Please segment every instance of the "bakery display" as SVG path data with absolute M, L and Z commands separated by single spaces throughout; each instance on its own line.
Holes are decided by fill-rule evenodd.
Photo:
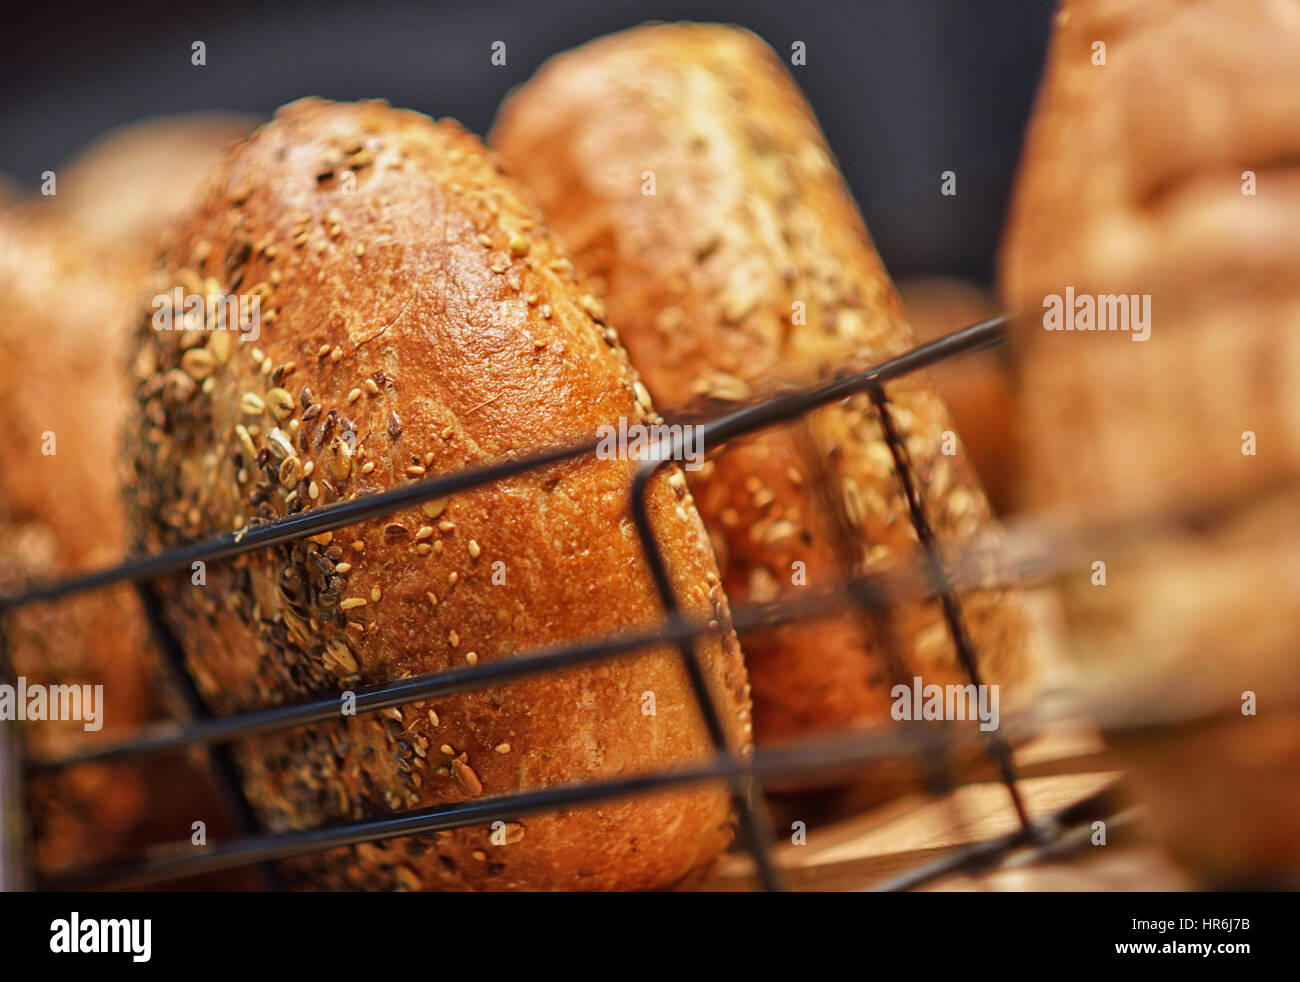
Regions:
M 0 886 L 45 890 L 150 888 L 327 891 L 939 890 L 1292 888 L 1300 877 L 1300 676 L 1293 657 L 1300 570 L 1300 404 L 1297 400 L 1300 20 L 1285 2 L 1063 1 L 1006 218 L 996 285 L 963 216 L 999 214 L 1015 129 L 981 117 L 989 154 L 957 131 L 922 148 L 915 136 L 954 107 L 891 133 L 906 79 L 897 50 L 872 50 L 869 107 L 826 36 L 698 23 L 644 23 L 552 55 L 503 30 L 479 90 L 468 53 L 390 93 L 479 124 L 497 112 L 488 135 L 382 101 L 297 100 L 262 119 L 219 113 L 148 118 L 89 140 L 102 122 L 138 115 L 90 98 L 61 120 L 53 89 L 8 119 L 27 129 L 3 159 L 27 185 L 0 183 L 0 649 Z M 356 60 L 300 44 L 273 64 L 274 88 L 213 28 L 211 65 L 197 53 L 153 109 L 227 101 L 268 110 L 296 91 L 376 91 Z M 103 694 L 95 720 L 42 718 L 25 700 L 79 685 Z M 971 43 L 941 59 L 951 78 L 967 77 L 1007 25 L 982 12 Z M 645 439 L 689 423 L 679 460 L 648 470 Z M 308 54 L 329 64 L 328 84 L 282 84 Z M 335 922 L 378 898 L 330 898 Z M 954 249 L 909 249 L 942 234 Z

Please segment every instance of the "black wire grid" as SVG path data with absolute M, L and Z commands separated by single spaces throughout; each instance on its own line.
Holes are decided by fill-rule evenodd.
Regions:
M 766 781 L 844 769 L 890 755 L 918 753 L 927 766 L 926 788 L 939 794 L 954 787 L 945 759 L 961 740 L 913 726 L 894 733 L 812 740 L 778 748 L 760 748 L 745 760 L 730 750 L 694 644 L 712 629 L 682 617 L 644 504 L 651 477 L 682 448 L 661 445 L 640 461 L 630 491 L 631 514 L 664 609 L 664 617 L 654 630 L 575 642 L 514 657 L 361 688 L 356 697 L 358 714 L 499 684 L 671 643 L 680 653 L 713 746 L 714 757 L 703 763 L 646 774 L 492 796 L 304 830 L 272 834 L 261 832 L 240 786 L 228 749 L 239 739 L 337 718 L 338 695 L 224 717 L 210 716 L 184 666 L 183 651 L 162 620 L 150 581 L 168 574 L 335 529 L 595 451 L 595 440 L 441 476 L 287 517 L 99 570 L 29 587 L 0 601 L 0 629 L 9 610 L 125 582 L 135 583 L 161 649 L 192 717 L 148 725 L 127 738 L 98 742 L 64 756 L 23 756 L 0 740 L 0 801 L 21 801 L 22 772 L 52 772 L 81 763 L 124 761 L 191 747 L 204 748 L 241 832 L 236 840 L 200 848 L 187 844 L 157 848 L 123 865 L 80 869 L 32 884 L 27 878 L 15 811 L 0 815 L 7 853 L 0 861 L 0 884 L 6 888 L 70 889 L 138 886 L 258 863 L 264 888 L 278 888 L 273 861 L 368 841 L 454 829 L 690 784 L 721 781 L 730 788 L 741 844 L 752 858 L 760 885 L 767 890 L 785 889 L 784 878 L 770 856 L 773 833 L 758 787 Z M 878 413 L 903 497 L 922 548 L 928 595 L 939 599 L 962 666 L 973 684 L 982 683 L 976 653 L 963 619 L 955 581 L 942 555 L 884 390 L 885 383 L 945 359 L 1002 343 L 1008 318 L 1002 315 L 973 325 L 874 366 L 738 408 L 702 422 L 705 445 L 714 447 L 852 396 L 867 395 Z M 1021 798 L 1009 745 L 998 730 L 981 735 L 1020 822 L 1010 835 L 953 850 L 937 861 L 898 877 L 881 889 L 907 889 L 946 874 L 991 869 L 1019 847 L 1044 856 L 1060 850 L 1079 823 L 1110 815 L 1118 804 L 1107 792 L 1090 797 L 1038 823 L 1032 821 Z M 814 617 L 847 607 L 874 615 L 899 597 L 898 584 L 885 575 L 848 576 L 834 590 L 806 590 L 803 598 L 735 609 L 732 620 L 738 632 Z

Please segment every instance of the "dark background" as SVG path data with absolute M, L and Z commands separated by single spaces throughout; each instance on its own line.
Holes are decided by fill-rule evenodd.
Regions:
M 378 97 L 437 116 L 453 116 L 483 135 L 507 90 L 525 81 L 546 57 L 598 35 L 649 20 L 714 20 L 738 23 L 762 35 L 788 63 L 793 40 L 807 43 L 807 66 L 791 68 L 822 124 L 864 213 L 870 231 L 895 277 L 943 272 L 988 281 L 1021 138 L 1045 52 L 1053 0 L 860 0 L 853 2 L 558 0 L 551 2 L 368 2 L 361 0 L 267 3 L 234 0 L 192 7 L 149 0 L 127 6 L 101 3 L 10 6 L 0 25 L 0 170 L 29 188 L 104 130 L 151 115 L 224 108 L 267 115 L 283 103 L 308 93 L 338 99 Z M 197 39 L 207 43 L 207 66 L 192 67 L 190 45 Z M 496 39 L 507 44 L 507 66 L 492 67 L 489 50 Z M 939 195 L 940 173 L 957 172 L 957 196 Z

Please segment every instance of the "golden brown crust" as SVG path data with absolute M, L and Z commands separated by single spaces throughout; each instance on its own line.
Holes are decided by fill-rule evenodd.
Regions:
M 900 353 L 913 343 L 900 304 L 807 104 L 770 49 L 748 32 L 710 24 L 639 27 L 554 58 L 505 104 L 491 138 L 508 169 L 523 180 L 584 271 L 603 287 L 605 303 L 638 369 L 661 405 L 680 405 L 697 396 L 745 397 L 774 377 L 802 380 Z M 744 441 L 705 467 L 693 484 L 733 601 L 764 601 L 790 585 L 800 563 L 810 585 L 827 586 L 842 578 L 846 564 L 879 571 L 917 550 L 877 417 L 864 396 L 813 415 L 799 424 Z M 887 719 L 891 680 L 879 658 L 880 646 L 852 619 L 797 625 L 745 640 L 760 739 Z M 935 526 L 944 542 L 956 546 L 989 529 L 988 506 L 963 453 L 944 455 L 939 444 L 951 425 L 938 397 L 922 378 L 907 378 L 888 388 Z M 1018 605 L 998 592 L 967 596 L 967 613 L 989 681 L 1013 682 L 1026 673 Z M 961 675 L 937 603 L 898 605 L 890 620 L 918 672 L 936 683 Z M 831 504 L 852 527 L 847 536 L 810 490 L 821 475 L 835 491 Z
M 135 446 L 143 543 L 154 549 L 569 439 L 592 437 L 600 423 L 644 419 L 651 410 L 612 333 L 593 318 L 571 267 L 470 133 L 374 102 L 352 105 L 305 100 L 288 106 L 229 156 L 197 210 L 171 241 L 156 286 L 262 294 L 262 335 L 254 345 L 217 333 L 162 333 L 142 325 Z M 632 463 L 587 458 L 209 569 L 206 588 L 170 583 L 171 614 L 198 682 L 217 711 L 230 712 L 511 655 L 548 644 L 652 625 L 662 615 L 626 509 Z M 651 769 L 705 755 L 709 743 L 676 653 L 657 649 L 635 657 L 251 741 L 241 754 L 253 802 L 270 828 L 283 829 Z M 710 787 L 519 820 L 494 840 L 486 827 L 358 847 L 294 863 L 299 882 L 328 887 L 489 889 L 650 888 L 671 884 L 712 860 L 731 838 L 727 795 Z M 664 472 L 653 484 L 649 506 L 684 610 L 718 619 L 725 635 L 700 647 L 732 743 L 748 744 L 748 686 L 703 528 L 681 479 Z
M 1089 0 L 1063 3 L 1014 192 L 1001 257 L 1001 291 L 1008 304 L 1023 311 L 1022 347 L 1027 498 L 1033 506 L 1062 505 L 1090 512 L 1127 509 L 1140 501 L 1174 503 L 1196 494 L 1227 494 L 1300 472 L 1300 284 L 1295 257 L 1300 251 L 1300 19 L 1287 4 L 1217 0 L 1187 5 L 1171 0 L 1141 4 Z M 1151 336 L 1141 343 L 1120 334 L 1045 331 L 1044 297 L 1086 294 L 1150 296 Z M 1242 455 L 1243 431 L 1255 432 L 1259 454 Z M 1105 43 L 1106 65 L 1095 64 L 1097 42 Z M 1254 175 L 1255 194 L 1244 194 L 1248 171 Z

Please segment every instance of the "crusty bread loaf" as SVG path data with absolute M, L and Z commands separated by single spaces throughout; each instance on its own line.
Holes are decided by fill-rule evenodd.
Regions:
M 580 266 L 602 288 L 605 308 L 621 332 L 634 364 L 661 406 L 680 406 L 699 396 L 746 397 L 775 377 L 803 382 L 846 367 L 881 361 L 913 344 L 898 299 L 809 108 L 773 52 L 749 32 L 721 26 L 680 24 L 636 28 L 555 57 L 505 103 L 490 139 L 507 169 L 523 181 Z M 877 416 L 865 395 L 734 445 L 694 476 L 693 489 L 713 538 L 731 601 L 765 601 L 801 582 L 829 588 L 850 568 L 879 571 L 918 554 L 917 543 Z M 846 616 L 769 631 L 744 640 L 760 740 L 888 720 L 892 679 L 881 657 L 882 640 L 856 618 Z M 926 380 L 908 377 L 887 387 L 930 514 L 945 549 L 957 549 L 990 528 L 988 504 L 955 437 L 952 456 L 940 450 L 951 421 Z M 1002 591 L 966 595 L 966 615 L 987 682 L 1021 682 L 1028 668 L 1017 601 Z M 927 684 L 964 679 L 937 602 L 898 604 L 888 626 Z M 829 501 L 819 500 L 816 487 L 830 488 Z
M 570 439 L 592 438 L 601 423 L 644 420 L 652 410 L 611 330 L 601 324 L 572 267 L 474 137 L 457 126 L 371 102 L 355 105 L 306 100 L 288 106 L 229 156 L 194 213 L 168 242 L 156 287 L 262 296 L 261 340 L 241 344 L 231 332 L 159 332 L 143 320 L 137 369 L 139 409 L 133 425 L 136 507 L 142 545 L 157 549 Z M 207 569 L 205 588 L 184 577 L 165 585 L 169 613 L 198 683 L 216 710 L 226 713 L 509 656 L 546 645 L 655 624 L 663 614 L 627 510 L 630 461 L 583 459 Z M 707 735 L 676 649 L 660 648 L 620 660 L 253 740 L 240 748 L 248 792 L 268 827 L 279 830 L 658 768 L 711 753 Z M 289 863 L 293 883 L 350 888 L 571 889 L 652 888 L 673 884 L 712 861 L 732 836 L 728 797 L 723 788 L 703 787 L 521 819 L 495 837 L 484 827 L 343 849 Z M 736 748 L 748 745 L 748 685 L 706 535 L 680 474 L 664 471 L 652 484 L 650 511 L 684 612 L 721 626 L 699 649 L 728 734 Z
M 1193 4 L 1071 0 L 1058 13 L 1048 68 L 1029 130 L 1002 252 L 1002 292 L 1025 315 L 1019 337 L 1026 499 L 1086 523 L 1120 513 L 1161 517 L 1122 549 L 1099 547 L 1094 559 L 1108 563 L 1106 587 L 1085 572 L 1063 594 L 1081 675 L 1110 713 L 1223 713 L 1217 724 L 1179 733 L 1145 732 L 1116 741 L 1138 791 L 1179 860 L 1217 883 L 1294 876 L 1299 869 L 1300 673 L 1295 658 L 1300 580 L 1300 175 L 1300 13 L 1293 5 L 1222 0 Z M 1123 334 L 1046 331 L 1042 320 L 1045 296 L 1083 293 L 1150 295 L 1150 337 L 1137 343 Z M 1095 64 L 1097 41 L 1106 44 L 1106 64 Z M 1247 430 L 1255 436 L 1256 454 L 1245 454 Z

